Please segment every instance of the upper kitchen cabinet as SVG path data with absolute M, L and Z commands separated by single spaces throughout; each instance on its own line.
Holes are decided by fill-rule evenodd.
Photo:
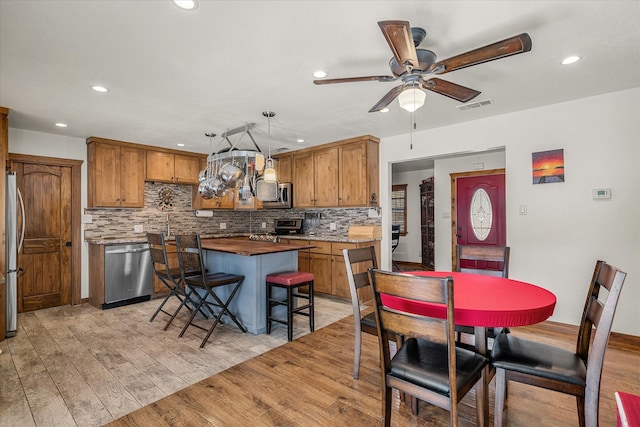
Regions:
M 288 154 L 284 155 L 279 155 L 275 164 L 275 167 L 278 181 L 284 183 L 293 182 L 293 156 Z
M 197 185 L 199 182 L 198 177 L 199 177 L 201 157 L 192 155 L 174 153 L 167 151 L 158 151 L 146 150 L 146 180 L 150 181 L 180 184 L 190 184 Z
M 103 207 L 140 208 L 144 207 L 145 151 L 131 144 L 91 137 L 87 139 L 88 159 L 88 207 Z
M 313 149 L 293 152 L 294 207 L 299 208 L 322 207 L 355 207 L 378 206 L 379 171 L 378 148 L 379 140 L 368 135 L 319 146 Z

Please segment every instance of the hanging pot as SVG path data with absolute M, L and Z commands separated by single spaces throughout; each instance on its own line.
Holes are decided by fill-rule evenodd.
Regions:
M 226 163 L 221 167 L 220 172 L 220 177 L 225 184 L 231 188 L 235 188 L 237 184 L 243 177 L 243 171 L 234 164 L 232 163 Z
M 209 182 L 206 180 L 201 182 L 198 188 L 199 195 L 204 199 L 210 199 L 214 197 L 215 193 Z

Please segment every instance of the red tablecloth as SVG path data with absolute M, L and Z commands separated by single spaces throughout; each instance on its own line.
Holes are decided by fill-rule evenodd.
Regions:
M 476 274 L 451 272 L 416 271 L 407 274 L 422 276 L 454 277 L 454 299 L 455 323 L 459 325 L 487 327 L 511 327 L 535 324 L 544 321 L 552 315 L 556 304 L 556 298 L 554 294 L 537 286 L 516 280 Z M 442 305 L 430 304 L 383 295 L 382 299 L 383 303 L 391 308 L 401 309 L 419 314 L 428 314 L 435 317 L 446 318 L 446 308 Z
M 630 394 L 618 391 L 615 395 L 617 406 L 617 423 L 618 427 L 636 427 L 640 426 L 640 396 Z

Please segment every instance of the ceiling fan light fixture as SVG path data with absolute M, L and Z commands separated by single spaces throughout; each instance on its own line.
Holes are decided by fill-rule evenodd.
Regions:
M 402 108 L 409 112 L 413 112 L 420 108 L 424 105 L 426 97 L 426 93 L 423 91 L 415 87 L 413 87 L 403 91 L 398 97 L 398 101 L 401 108 Z

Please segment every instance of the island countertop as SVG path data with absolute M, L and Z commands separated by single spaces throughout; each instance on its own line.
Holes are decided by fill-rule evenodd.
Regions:
M 280 252 L 295 251 L 313 248 L 313 245 L 296 245 L 281 243 L 277 243 L 266 241 L 260 241 L 244 240 L 229 238 L 211 238 L 201 240 L 202 249 L 222 252 L 245 256 L 252 256 L 276 253 Z

